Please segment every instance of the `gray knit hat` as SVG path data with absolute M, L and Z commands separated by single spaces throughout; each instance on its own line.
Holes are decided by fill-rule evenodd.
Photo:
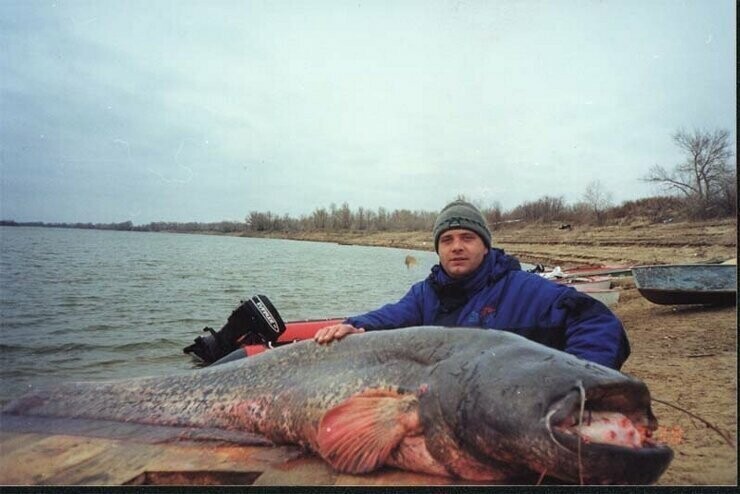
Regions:
M 491 233 L 482 214 L 474 205 L 462 200 L 457 200 L 450 203 L 444 207 L 436 219 L 433 231 L 435 250 L 438 253 L 439 238 L 445 231 L 456 228 L 471 230 L 480 236 L 485 245 L 489 248 L 491 247 Z

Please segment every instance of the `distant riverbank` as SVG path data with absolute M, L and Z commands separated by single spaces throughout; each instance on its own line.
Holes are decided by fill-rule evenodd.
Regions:
M 655 224 L 637 221 L 623 225 L 597 226 L 575 225 L 568 229 L 561 229 L 559 224 L 527 224 L 507 227 L 493 230 L 493 244 L 525 262 L 565 266 L 589 264 L 652 264 L 704 262 L 737 257 L 736 241 L 737 223 L 735 219 L 728 220 Z M 434 250 L 431 232 L 317 232 L 305 232 L 235 233 L 230 235 L 265 238 L 278 238 L 305 241 L 328 242 L 341 244 L 389 247 L 428 251 Z

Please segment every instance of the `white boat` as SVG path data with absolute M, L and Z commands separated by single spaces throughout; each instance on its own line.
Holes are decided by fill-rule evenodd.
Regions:
M 588 277 L 577 277 L 556 279 L 552 280 L 560 284 L 571 286 L 579 291 L 583 291 L 599 289 L 607 289 L 611 288 L 611 277 L 607 276 L 590 276 Z
M 582 292 L 600 301 L 609 307 L 615 306 L 619 300 L 621 290 L 616 288 L 614 289 L 590 289 L 582 290 Z

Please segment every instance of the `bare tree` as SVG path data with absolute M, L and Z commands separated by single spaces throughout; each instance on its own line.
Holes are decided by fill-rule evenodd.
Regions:
M 602 225 L 604 223 L 606 210 L 610 208 L 612 204 L 611 199 L 612 197 L 610 192 L 606 190 L 601 182 L 596 180 L 589 183 L 586 188 L 583 196 L 583 200 L 588 206 L 598 225 Z
M 672 137 L 677 146 L 685 152 L 686 160 L 669 171 L 659 165 L 653 166 L 643 180 L 660 184 L 668 190 L 677 191 L 689 199 L 691 204 L 703 210 L 712 207 L 717 201 L 721 201 L 730 184 L 735 184 L 734 172 L 729 162 L 733 155 L 730 142 L 730 132 L 721 128 L 710 132 L 695 129 L 692 133 L 682 130 L 675 132 Z
M 534 201 L 528 201 L 523 203 L 507 213 L 507 217 L 513 219 L 523 219 L 527 221 L 540 221 L 547 222 L 554 221 L 561 217 L 565 210 L 565 202 L 563 197 L 544 196 Z
M 343 230 L 350 230 L 352 223 L 352 213 L 348 203 L 344 202 L 338 212 L 339 216 L 339 228 Z
M 503 213 L 501 205 L 499 201 L 494 201 L 487 207 L 481 210 L 488 223 L 489 227 L 492 227 L 501 221 Z
M 247 224 L 249 229 L 253 231 L 271 231 L 273 224 L 273 217 L 272 213 L 268 212 L 265 213 L 257 211 L 253 211 L 249 213 L 246 219 Z
M 326 230 L 328 223 L 329 219 L 329 215 L 325 208 L 318 208 L 314 210 L 311 216 L 311 225 L 314 229 L 321 230 Z
M 359 206 L 356 216 L 356 228 L 359 230 L 363 230 L 367 229 L 367 216 L 364 208 Z

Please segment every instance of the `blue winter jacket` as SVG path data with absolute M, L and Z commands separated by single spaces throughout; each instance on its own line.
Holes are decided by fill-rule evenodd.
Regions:
M 348 318 L 345 322 L 366 330 L 377 330 L 439 324 L 445 312 L 455 318 L 442 325 L 501 329 L 510 331 L 532 340 L 608 367 L 619 369 L 631 351 L 622 323 L 603 303 L 572 288 L 558 284 L 522 270 L 518 261 L 500 249 L 492 248 L 478 269 L 462 280 L 455 280 L 449 277 L 439 265 L 434 266 L 428 278 L 415 284 L 401 300 L 362 315 Z M 453 310 L 448 311 L 451 297 Z M 455 310 L 454 298 L 459 301 Z

